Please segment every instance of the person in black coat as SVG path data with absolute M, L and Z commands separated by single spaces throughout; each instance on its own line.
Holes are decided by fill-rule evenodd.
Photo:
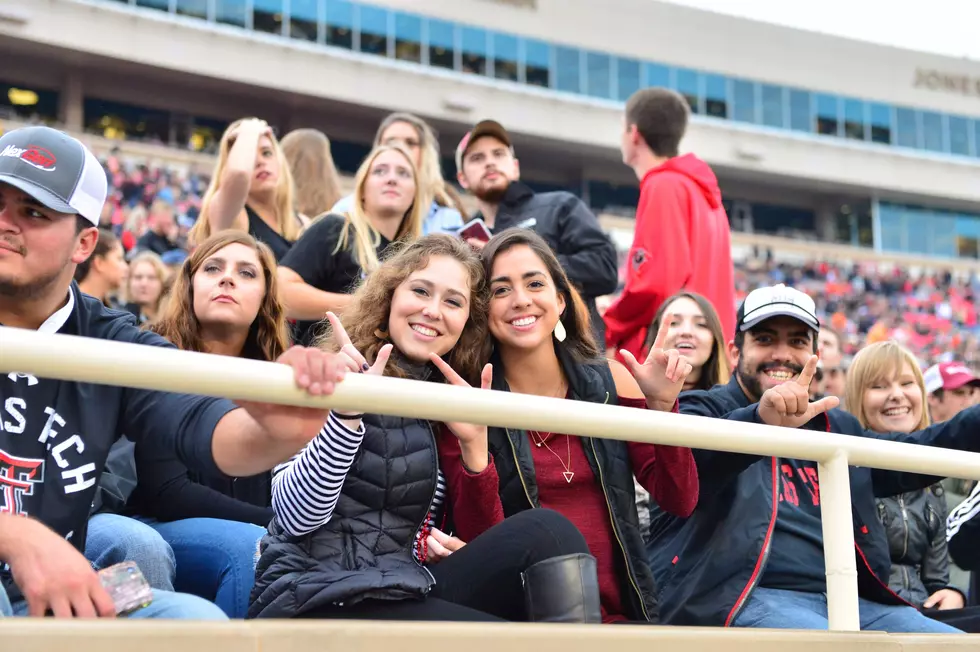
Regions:
M 581 199 L 566 191 L 536 193 L 520 181 L 519 163 L 515 156 L 510 135 L 500 124 L 492 120 L 482 120 L 461 141 L 456 151 L 457 178 L 461 186 L 471 192 L 478 200 L 479 212 L 473 217 L 482 219 L 493 235 L 512 227 L 530 228 L 542 237 L 554 252 L 569 278 L 582 297 L 589 311 L 593 333 L 597 342 L 605 342 L 605 325 L 596 307 L 595 298 L 616 292 L 618 284 L 618 259 L 614 244 L 602 230 L 596 217 Z M 476 238 L 467 241 L 479 249 L 485 244 Z

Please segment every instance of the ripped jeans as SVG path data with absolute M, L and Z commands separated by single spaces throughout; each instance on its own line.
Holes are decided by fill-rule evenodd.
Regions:
M 163 522 L 137 517 L 158 532 L 173 550 L 176 563 L 175 589 L 211 600 L 226 613 L 229 618 L 243 619 L 247 611 L 258 558 L 258 544 L 267 529 L 248 523 L 208 518 L 194 518 L 168 522 Z

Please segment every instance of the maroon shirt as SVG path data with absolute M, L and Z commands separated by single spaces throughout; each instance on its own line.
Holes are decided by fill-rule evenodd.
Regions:
M 582 533 L 592 554 L 596 558 L 604 623 L 625 620 L 619 573 L 623 553 L 615 538 L 608 506 L 597 477 L 592 473 L 580 438 L 539 432 L 552 450 L 534 445 L 540 438 L 529 434 L 541 507 L 553 509 L 568 518 Z M 470 473 L 462 464 L 460 442 L 444 427 L 439 434 L 440 465 L 446 477 L 457 536 L 467 542 L 504 519 L 504 515 L 498 492 L 499 480 L 493 461 L 479 474 Z M 655 501 L 666 511 L 681 517 L 688 517 L 697 505 L 698 481 L 694 458 L 689 448 L 633 443 L 627 443 L 634 475 Z M 646 408 L 646 400 L 618 397 L 618 404 L 630 407 Z M 571 455 L 568 467 L 574 475 L 569 483 L 563 476 Z

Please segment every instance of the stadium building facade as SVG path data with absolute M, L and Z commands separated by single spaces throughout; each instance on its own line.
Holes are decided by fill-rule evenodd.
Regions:
M 980 62 L 885 47 L 646 0 L 245 0 L 6 0 L 0 8 L 0 109 L 8 116 L 44 120 L 113 137 L 144 138 L 199 149 L 212 147 L 229 121 L 244 115 L 262 115 L 281 132 L 308 125 L 330 134 L 339 168 L 351 171 L 366 151 L 380 117 L 395 109 L 426 116 L 439 131 L 450 174 L 452 149 L 469 124 L 489 116 L 511 129 L 525 179 L 540 189 L 566 188 L 580 195 L 598 211 L 629 216 L 636 199 L 636 181 L 619 160 L 623 102 L 638 88 L 653 85 L 673 87 L 687 97 L 695 114 L 683 147 L 704 157 L 718 172 L 734 229 L 847 244 L 930 257 L 980 259 Z

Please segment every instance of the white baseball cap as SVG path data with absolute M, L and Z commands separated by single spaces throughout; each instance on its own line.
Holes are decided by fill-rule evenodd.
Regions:
M 774 286 L 759 288 L 749 293 L 739 308 L 737 315 L 737 329 L 741 332 L 747 331 L 763 321 L 778 316 L 785 316 L 795 318 L 815 330 L 819 330 L 820 326 L 816 313 L 815 302 L 810 296 L 796 289 L 779 284 Z

